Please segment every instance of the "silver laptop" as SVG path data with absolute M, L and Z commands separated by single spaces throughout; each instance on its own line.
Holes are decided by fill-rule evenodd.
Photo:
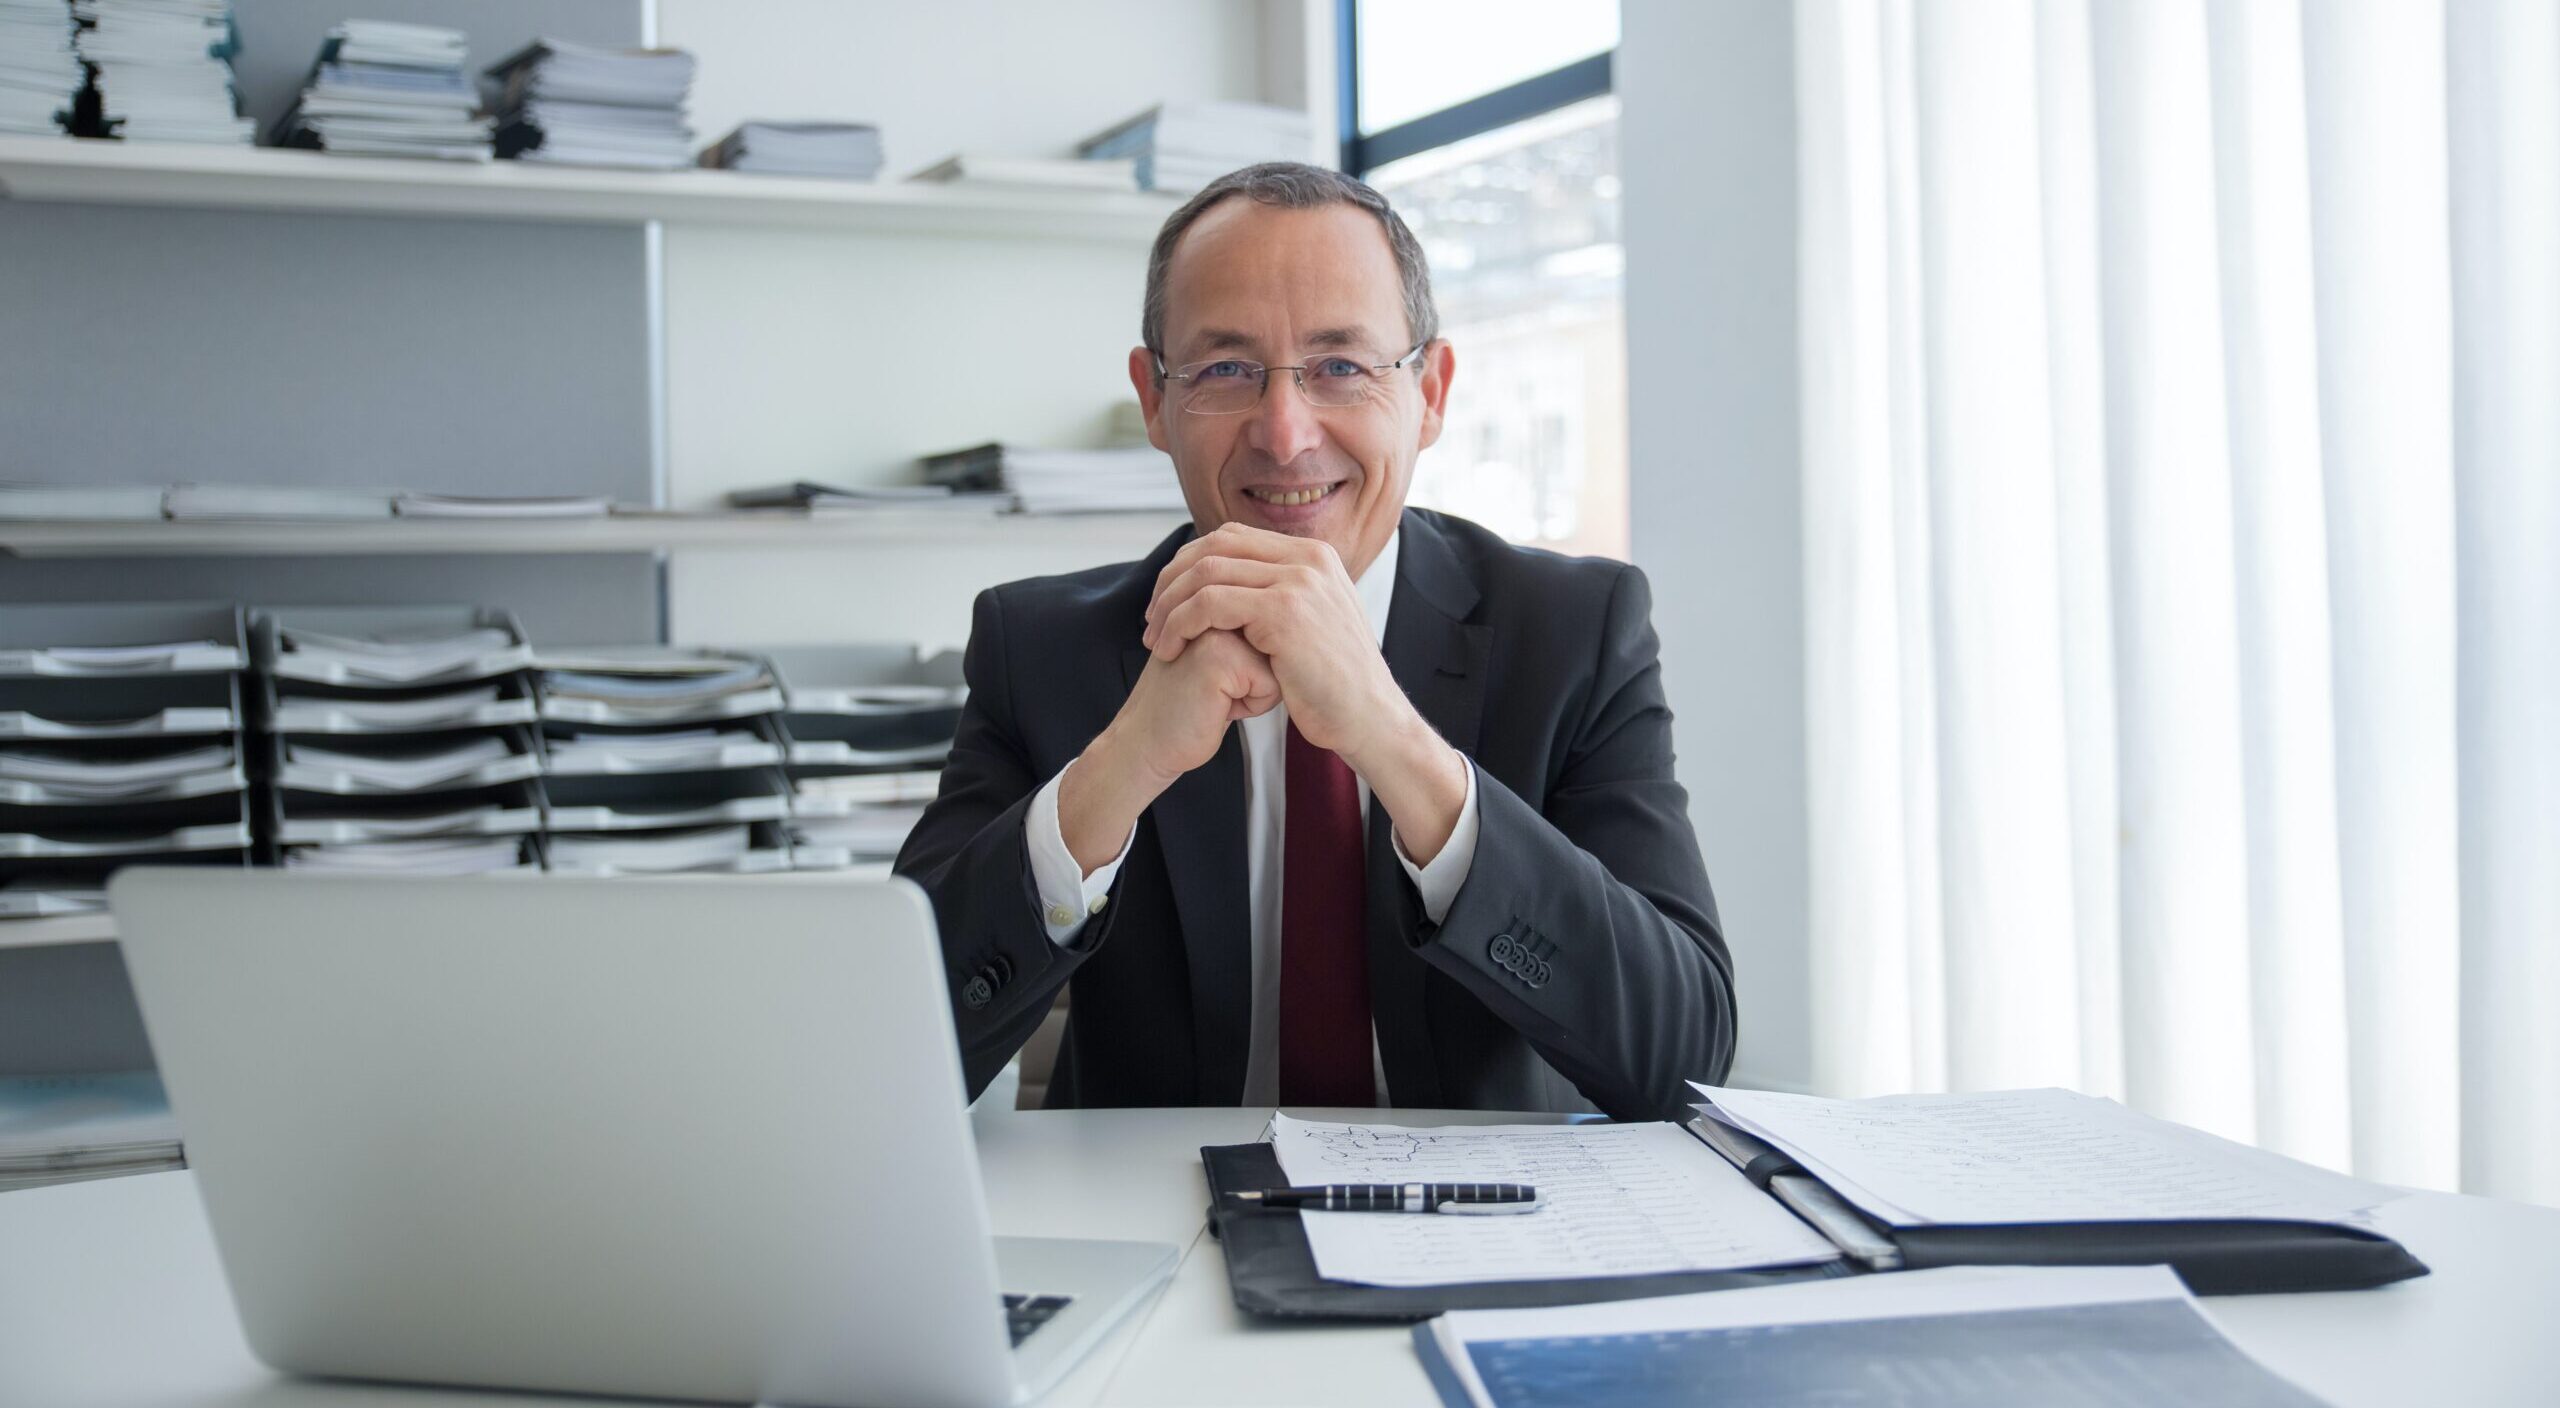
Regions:
M 758 877 L 642 880 L 555 877 L 385 878 L 140 867 L 118 873 L 108 889 L 129 966 L 250 1346 L 270 1366 L 301 1374 L 795 1405 L 1003 1405 L 1036 1397 L 1172 1272 L 1172 1245 L 991 1236 L 929 905 L 909 883 L 799 882 Z

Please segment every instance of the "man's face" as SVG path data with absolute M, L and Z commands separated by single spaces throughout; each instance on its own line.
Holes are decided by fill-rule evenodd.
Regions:
M 1203 533 L 1231 521 L 1328 542 L 1354 578 L 1368 568 L 1398 524 L 1416 457 L 1438 437 L 1454 359 L 1442 342 L 1405 369 L 1388 375 L 1362 405 L 1313 406 L 1288 372 L 1275 370 L 1255 407 L 1234 414 L 1199 415 L 1182 409 L 1185 382 L 1156 383 L 1154 353 L 1135 348 L 1129 362 L 1154 444 L 1172 455 L 1196 526 Z M 1210 208 L 1184 233 L 1167 268 L 1163 364 L 1168 370 L 1229 357 L 1279 367 L 1340 356 L 1367 366 L 1391 363 L 1412 348 L 1394 256 L 1375 216 L 1347 204 L 1291 211 L 1235 196 Z

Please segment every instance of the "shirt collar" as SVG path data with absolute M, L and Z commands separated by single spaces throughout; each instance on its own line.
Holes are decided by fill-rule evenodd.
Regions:
M 1394 591 L 1400 548 L 1401 530 L 1400 525 L 1389 537 L 1370 566 L 1355 582 L 1355 587 L 1372 629 L 1375 644 L 1382 647 Z

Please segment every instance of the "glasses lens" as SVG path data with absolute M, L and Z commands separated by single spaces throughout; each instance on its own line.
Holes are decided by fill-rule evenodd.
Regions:
M 1347 357 L 1328 356 L 1310 360 L 1305 366 L 1302 384 L 1309 401 L 1316 405 L 1332 407 L 1355 405 L 1367 399 L 1375 384 L 1374 375 L 1367 364 Z
M 1257 363 L 1233 359 L 1188 364 L 1179 370 L 1186 411 L 1199 414 L 1231 414 L 1251 409 L 1260 397 L 1263 371 Z

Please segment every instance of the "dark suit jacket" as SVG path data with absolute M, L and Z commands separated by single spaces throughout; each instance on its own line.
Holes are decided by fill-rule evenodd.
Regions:
M 1467 521 L 1408 509 L 1382 654 L 1423 717 L 1475 764 L 1480 833 L 1468 880 L 1435 926 L 1391 850 L 1391 821 L 1374 800 L 1368 824 L 1367 929 L 1373 1015 L 1389 1094 L 1397 1106 L 1600 1111 L 1625 1120 L 1683 1117 L 1687 1079 L 1720 1080 L 1731 1062 L 1736 1018 L 1729 959 L 1674 762 L 1645 577 L 1631 566 L 1515 548 Z M 1114 717 L 1144 666 L 1143 615 L 1159 570 L 1192 532 L 1181 529 L 1144 561 L 1000 586 L 979 595 L 964 666 L 971 693 L 940 788 L 894 867 L 932 896 L 970 1091 L 983 1090 L 1071 983 L 1070 1018 L 1048 1099 L 1053 1106 L 1234 1105 L 1242 1098 L 1248 1043 L 1250 964 L 1243 748 L 1234 728 L 1214 760 L 1177 781 L 1144 815 L 1104 911 L 1065 948 L 1047 938 L 1024 837 L 1026 802 Z

